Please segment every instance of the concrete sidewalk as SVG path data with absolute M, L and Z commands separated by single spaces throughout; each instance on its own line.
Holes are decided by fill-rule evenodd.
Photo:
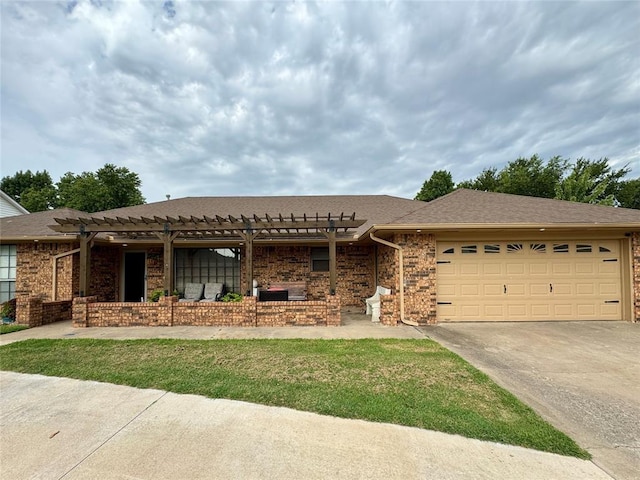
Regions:
M 0 476 L 4 479 L 37 478 L 60 479 L 272 479 L 516 479 L 612 479 L 588 461 L 414 428 L 329 417 L 280 408 L 114 385 L 0 371 L 2 402 L 0 418 Z
M 10 343 L 33 338 L 82 338 L 115 339 L 171 338 L 186 339 L 219 339 L 236 338 L 240 339 L 263 338 L 347 339 L 352 338 L 425 338 L 425 334 L 417 328 L 405 325 L 387 326 L 371 322 L 370 317 L 360 313 L 342 312 L 342 325 L 338 327 L 297 326 L 291 327 L 206 327 L 186 326 L 164 327 L 101 327 L 73 328 L 71 321 L 64 321 L 0 336 L 0 346 Z

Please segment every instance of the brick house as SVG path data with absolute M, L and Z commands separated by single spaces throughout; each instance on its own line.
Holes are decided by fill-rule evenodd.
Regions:
M 635 210 L 461 189 L 428 203 L 388 196 L 190 197 L 90 214 L 64 209 L 0 219 L 0 239 L 3 249 L 2 265 L 16 265 L 15 274 L 2 275 L 1 281 L 14 284 L 19 322 L 36 325 L 73 315 L 75 325 L 339 325 L 341 308 L 361 309 L 378 284 L 390 288 L 392 293 L 381 298 L 381 322 L 390 325 L 399 323 L 422 324 L 450 321 L 605 320 L 640 320 L 640 211 Z M 173 291 L 183 292 L 188 283 L 223 282 L 226 290 L 246 295 L 239 304 L 178 302 Z M 305 282 L 306 302 L 257 301 L 253 287 L 254 279 L 260 290 L 281 282 Z M 157 304 L 146 301 L 158 288 L 167 294 Z

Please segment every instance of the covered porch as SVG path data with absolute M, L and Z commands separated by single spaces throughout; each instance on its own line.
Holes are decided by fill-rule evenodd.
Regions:
M 78 327 L 99 326 L 178 326 L 185 325 L 208 326 L 272 326 L 315 325 L 329 326 L 341 324 L 341 301 L 338 289 L 336 258 L 337 245 L 353 239 L 352 231 L 366 221 L 357 219 L 355 214 L 341 215 L 294 215 L 260 216 L 256 215 L 197 217 L 123 217 L 56 218 L 57 225 L 51 228 L 61 233 L 77 235 L 79 240 L 79 296 L 73 299 L 73 324 Z M 162 285 L 164 293 L 159 302 L 137 302 L 101 301 L 92 291 L 92 249 L 97 241 L 113 246 L 142 245 L 162 248 L 157 257 L 162 263 Z M 254 287 L 255 272 L 254 265 L 256 245 L 259 253 L 275 246 L 325 246 L 328 250 L 328 283 L 324 293 L 305 301 L 258 301 Z M 187 248 L 196 249 L 234 248 L 242 253 L 240 288 L 243 296 L 241 302 L 179 302 L 175 294 L 175 251 Z M 292 279 L 273 275 L 261 280 L 261 284 L 278 284 Z M 302 283 L 310 279 L 294 278 Z M 257 272 L 263 278 L 265 272 Z

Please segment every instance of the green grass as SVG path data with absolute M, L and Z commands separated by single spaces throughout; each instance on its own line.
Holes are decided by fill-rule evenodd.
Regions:
M 7 324 L 0 324 L 0 334 L 6 334 L 21 330 L 28 329 L 29 327 L 25 325 Z
M 398 424 L 458 434 L 468 437 L 515 445 L 582 458 L 591 458 L 575 442 L 543 420 L 532 410 L 459 357 L 430 340 L 217 340 L 199 341 L 177 340 L 134 340 L 130 341 L 76 339 L 72 340 L 29 340 L 0 347 L 0 367 L 4 370 L 94 380 L 143 388 L 149 388 L 286 407 L 340 417 Z

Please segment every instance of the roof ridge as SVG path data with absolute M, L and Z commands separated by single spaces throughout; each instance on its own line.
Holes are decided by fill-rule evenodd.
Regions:
M 424 203 L 417 208 L 417 209 L 403 215 L 393 220 L 393 222 L 396 222 L 423 209 L 432 207 L 434 203 L 436 203 L 444 198 L 449 197 L 455 194 L 460 191 L 469 189 L 460 188 L 446 194 L 430 201 L 426 202 L 418 200 L 417 201 Z

